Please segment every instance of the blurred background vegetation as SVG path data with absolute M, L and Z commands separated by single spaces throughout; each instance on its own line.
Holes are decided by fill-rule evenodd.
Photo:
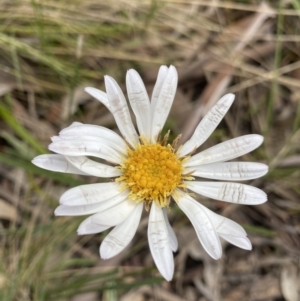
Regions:
M 299 273 L 300 265 L 300 129 L 300 0 L 265 1 L 251 0 L 230 1 L 210 0 L 73 0 L 2 0 L 0 4 L 0 268 L 0 301 L 57 301 L 61 300 L 82 301 L 128 301 L 165 300 L 182 301 L 257 300 L 300 301 Z M 154 266 L 147 243 L 147 213 L 143 216 L 138 232 L 128 249 L 109 261 L 100 260 L 98 249 L 104 234 L 77 237 L 76 230 L 83 218 L 54 218 L 53 213 L 61 194 L 69 188 L 85 183 L 100 182 L 99 178 L 74 176 L 45 171 L 32 165 L 30 161 L 36 155 L 46 153 L 50 138 L 73 121 L 102 125 L 117 130 L 112 116 L 102 105 L 82 91 L 86 85 L 103 89 L 103 75 L 108 74 L 114 77 L 125 91 L 125 71 L 132 67 L 140 73 L 151 95 L 160 64 L 176 66 L 179 73 L 179 86 L 167 126 L 174 136 L 183 133 L 182 142 L 189 138 L 195 127 L 208 109 L 226 92 L 236 93 L 236 101 L 224 120 L 203 148 L 240 135 L 255 133 L 265 135 L 265 143 L 256 151 L 244 156 L 242 160 L 268 163 L 271 171 L 263 178 L 248 183 L 264 190 L 269 196 L 268 203 L 256 207 L 227 204 L 198 197 L 199 201 L 220 214 L 230 217 L 244 226 L 253 244 L 253 250 L 248 252 L 223 243 L 224 257 L 217 262 L 209 258 L 202 249 L 188 220 L 175 206 L 170 209 L 170 219 L 179 240 L 180 249 L 175 255 L 176 271 L 173 281 L 168 283 L 163 280 Z

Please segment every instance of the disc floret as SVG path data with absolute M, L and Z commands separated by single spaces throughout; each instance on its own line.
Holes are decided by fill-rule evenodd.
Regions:
M 121 168 L 123 171 L 123 175 L 116 180 L 124 183 L 125 187 L 130 189 L 130 198 L 138 202 L 145 201 L 147 208 L 150 202 L 154 201 L 162 207 L 168 206 L 170 201 L 170 197 L 176 188 L 183 184 L 182 173 L 182 161 L 176 155 L 172 146 L 170 145 L 163 145 L 159 143 L 154 144 L 138 145 L 135 150 L 129 149 L 128 151 L 127 158 Z

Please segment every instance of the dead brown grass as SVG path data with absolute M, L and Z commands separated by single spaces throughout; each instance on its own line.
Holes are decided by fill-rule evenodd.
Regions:
M 59 295 L 60 300 L 84 301 L 103 300 L 139 301 L 144 300 L 234 301 L 247 300 L 297 301 L 300 297 L 299 259 L 300 255 L 300 190 L 299 186 L 300 146 L 300 6 L 296 0 L 272 2 L 259 5 L 257 1 L 127 1 L 48 1 L 40 2 L 23 0 L 1 2 L 0 61 L 1 130 L 0 201 L 1 252 L 0 285 L 3 289 L 2 300 L 56 300 L 61 281 L 77 275 L 95 275 L 120 265 L 119 274 L 129 286 L 114 287 L 101 291 L 102 280 L 92 279 L 77 290 L 76 285 L 70 287 L 74 290 L 68 295 Z M 183 133 L 182 142 L 189 137 L 204 114 L 224 93 L 231 92 L 236 94 L 236 101 L 224 121 L 203 148 L 240 135 L 255 133 L 265 135 L 265 143 L 257 151 L 245 156 L 244 160 L 264 162 L 270 165 L 269 175 L 250 183 L 268 192 L 269 202 L 260 206 L 239 206 L 198 198 L 208 207 L 242 224 L 246 229 L 253 244 L 253 251 L 247 252 L 224 243 L 224 257 L 218 261 L 212 261 L 203 251 L 187 218 L 174 207 L 170 212 L 171 222 L 179 239 L 180 251 L 175 255 L 176 269 L 174 280 L 170 283 L 154 284 L 149 281 L 137 288 L 131 283 L 157 274 L 155 269 L 143 270 L 153 265 L 146 238 L 147 213 L 144 217 L 131 247 L 112 260 L 102 262 L 98 256 L 98 248 L 102 235 L 76 238 L 75 230 L 80 221 L 76 219 L 53 218 L 53 212 L 60 194 L 68 188 L 83 182 L 96 182 L 95 178 L 55 177 L 50 173 L 42 174 L 28 163 L 31 158 L 45 149 L 51 136 L 73 121 L 102 125 L 115 129 L 113 117 L 99 104 L 82 91 L 86 84 L 103 89 L 103 75 L 108 74 L 116 78 L 124 89 L 125 71 L 132 67 L 140 71 L 150 94 L 160 64 L 174 64 L 179 71 L 179 86 L 167 126 L 172 130 L 173 136 Z M 138 271 L 133 277 L 127 274 Z M 39 231 L 45 228 L 42 237 Z

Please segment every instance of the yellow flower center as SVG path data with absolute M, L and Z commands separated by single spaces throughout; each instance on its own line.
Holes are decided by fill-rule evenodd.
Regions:
M 170 145 L 164 146 L 160 144 L 156 144 L 152 145 L 139 145 L 136 150 L 128 150 L 128 156 L 121 168 L 123 171 L 123 176 L 117 179 L 117 181 L 122 182 L 130 189 L 130 198 L 136 201 L 145 201 L 147 207 L 150 202 L 154 201 L 162 207 L 168 206 L 172 192 L 182 183 L 182 161 L 178 159 L 173 149 Z

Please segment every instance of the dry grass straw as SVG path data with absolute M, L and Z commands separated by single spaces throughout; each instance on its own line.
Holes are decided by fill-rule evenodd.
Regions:
M 4 301 L 70 300 L 74 301 L 151 300 L 282 300 L 299 301 L 300 211 L 299 195 L 300 137 L 299 131 L 300 119 L 300 7 L 297 1 L 266 1 L 263 5 L 256 1 L 209 1 L 147 0 L 139 1 L 119 0 L 105 1 L 22 0 L 1 2 L 0 19 L 0 114 L 1 118 L 0 189 L 0 257 L 0 299 Z M 183 133 L 183 141 L 187 139 L 201 118 L 219 97 L 228 92 L 236 93 L 236 102 L 223 122 L 204 147 L 244 134 L 257 133 L 265 135 L 265 143 L 257 151 L 244 156 L 243 160 L 265 162 L 271 166 L 267 176 L 251 183 L 269 193 L 269 203 L 255 207 L 242 207 L 199 198 L 208 207 L 243 224 L 250 235 L 255 250 L 248 252 L 224 244 L 224 257 L 216 263 L 204 253 L 186 217 L 175 206 L 169 214 L 180 242 L 180 250 L 175 257 L 176 269 L 174 281 L 164 284 L 153 265 L 146 241 L 147 214 L 144 218 L 130 248 L 110 261 L 101 261 L 97 253 L 103 235 L 77 237 L 76 229 L 82 218 L 53 218 L 53 212 L 60 194 L 70 187 L 99 180 L 92 177 L 86 178 L 48 172 L 35 167 L 29 162 L 34 155 L 45 152 L 50 137 L 74 120 L 115 128 L 113 117 L 100 105 L 82 91 L 85 84 L 103 89 L 103 75 L 108 73 L 124 85 L 125 70 L 135 67 L 142 75 L 151 94 L 159 64 L 174 64 L 179 70 L 179 87 L 167 126 L 171 128 L 173 136 Z

